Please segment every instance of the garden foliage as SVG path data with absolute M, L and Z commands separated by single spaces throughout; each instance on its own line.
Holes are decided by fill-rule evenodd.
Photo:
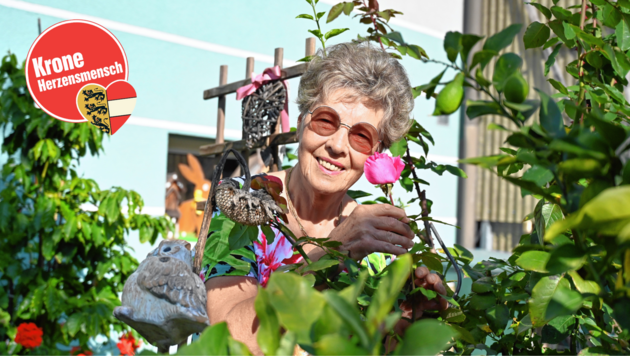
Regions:
M 112 312 L 115 306 L 120 305 L 119 296 L 125 280 L 139 264 L 132 256 L 125 240 L 131 230 L 139 230 L 141 242 L 154 242 L 159 235 L 165 236 L 171 227 L 167 218 L 156 218 L 140 213 L 143 203 L 138 193 L 117 187 L 109 190 L 101 190 L 95 181 L 79 176 L 76 170 L 80 159 L 88 154 L 97 155 L 103 151 L 103 134 L 86 123 L 68 123 L 52 118 L 36 107 L 26 85 L 23 66 L 19 67 L 14 54 L 3 57 L 0 69 L 0 127 L 3 139 L 2 144 L 3 163 L 0 183 L 0 300 L 0 354 L 28 353 L 45 354 L 62 353 L 55 345 L 79 345 L 82 350 L 88 350 L 88 340 L 98 335 L 109 335 L 111 330 L 122 331 L 128 327 L 113 317 Z M 15 342 L 18 326 L 31 322 L 43 331 L 41 346 L 34 348 L 26 348 L 35 344 Z
M 630 107 L 623 94 L 630 65 L 630 1 L 585 0 L 581 6 L 567 8 L 531 3 L 543 16 L 543 21 L 530 24 L 520 39 L 522 24 L 513 24 L 489 37 L 449 32 L 443 41 L 448 63 L 430 59 L 421 47 L 405 42 L 401 34 L 388 27 L 389 20 L 400 12 L 380 9 L 377 0 L 340 2 L 328 12 L 327 23 L 344 14 L 355 17 L 368 26 L 368 34 L 357 39 L 373 41 L 395 57 L 408 56 L 424 62 L 442 63 L 446 68 L 428 83 L 413 88 L 414 95 L 436 100 L 434 115 L 451 114 L 461 107 L 464 86 L 484 93 L 491 100 L 467 101 L 464 109 L 469 120 L 489 114 L 507 118 L 514 124 L 507 128 L 493 123 L 489 129 L 508 131 L 510 135 L 498 154 L 462 161 L 490 170 L 539 200 L 534 211 L 522 218 L 534 220 L 534 232 L 524 235 L 508 260 L 493 259 L 473 264 L 473 254 L 457 244 L 450 250 L 472 283 L 471 292 L 456 298 L 445 296 L 452 304 L 446 312 L 427 312 L 400 339 L 394 354 L 469 354 L 480 351 L 489 354 L 629 354 L 630 322 L 630 167 L 627 163 Z M 301 238 L 296 243 L 314 243 L 328 250 L 329 254 L 317 262 L 287 267 L 292 272 L 271 274 L 267 289 L 260 289 L 255 303 L 260 325 L 257 341 L 265 354 L 289 354 L 296 343 L 312 354 L 383 354 L 385 335 L 393 335 L 392 327 L 400 317 L 399 302 L 436 298 L 435 292 L 412 287 L 408 279 L 413 268 L 422 264 L 444 277 L 452 267 L 441 251 L 434 252 L 423 242 L 375 275 L 334 250 L 334 243 L 325 239 Z M 416 119 L 407 137 L 391 146 L 390 153 L 404 157 L 407 163 L 399 182 L 408 191 L 419 195 L 406 204 L 420 204 L 424 211 L 410 224 L 420 239 L 425 237 L 431 202 L 419 185 L 429 185 L 417 177 L 416 170 L 430 170 L 441 175 L 444 171 L 466 177 L 457 167 L 439 165 L 426 159 L 432 138 Z M 549 94 L 537 88 L 530 93 L 530 86 L 521 73 L 522 57 L 504 50 L 514 41 L 524 41 L 526 48 L 554 48 L 544 65 L 547 74 L 561 48 L 577 52 L 577 59 L 565 67 L 577 84 L 566 87 L 553 78 L 547 79 L 557 92 Z M 322 31 L 319 21 L 326 13 L 316 11 L 317 0 L 306 0 L 314 12 L 297 17 L 317 21 L 317 30 L 310 31 L 325 45 L 328 35 L 344 30 Z M 207 351 L 221 342 L 221 353 L 242 353 L 242 346 L 225 338 L 211 342 L 206 338 L 207 344 L 195 343 L 190 348 Z M 410 141 L 421 145 L 425 156 L 410 157 L 408 147 Z M 231 243 L 238 233 L 224 228 L 219 234 Z M 205 332 L 229 334 L 222 323 Z M 492 78 L 484 78 L 483 68 L 494 65 Z M 349 273 L 335 274 L 339 263 L 343 263 Z M 329 287 L 322 293 L 311 287 L 322 283 Z M 364 203 L 389 203 L 385 196 Z M 366 197 L 368 193 L 350 192 L 355 197 Z M 443 81 L 446 72 L 454 79 Z

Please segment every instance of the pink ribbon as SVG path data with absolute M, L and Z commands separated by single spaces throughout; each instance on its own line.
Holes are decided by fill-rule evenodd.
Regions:
M 252 72 L 252 83 L 239 88 L 236 92 L 237 94 L 236 99 L 240 100 L 256 91 L 261 86 L 267 82 L 273 80 L 281 79 L 281 70 L 279 66 L 273 66 L 265 69 L 262 74 L 257 75 Z M 282 132 L 287 132 L 290 130 L 288 112 L 288 100 L 289 86 L 287 80 L 282 80 L 282 82 L 285 87 L 287 94 L 283 109 L 280 114 L 281 118 Z

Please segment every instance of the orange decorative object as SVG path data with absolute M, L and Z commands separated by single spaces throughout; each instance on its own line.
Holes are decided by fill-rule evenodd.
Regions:
M 195 185 L 194 198 L 190 200 L 183 201 L 179 206 L 180 217 L 179 218 L 179 229 L 180 235 L 186 234 L 190 234 L 196 237 L 200 229 L 203 218 L 203 212 L 196 209 L 196 203 L 200 201 L 206 201 L 210 191 L 211 182 L 205 178 L 201 165 L 197 159 L 191 154 L 187 154 L 188 165 L 183 164 L 179 164 L 179 169 L 184 178 Z
M 34 323 L 23 323 L 18 326 L 17 330 L 17 334 L 15 338 L 15 342 L 23 346 L 23 347 L 31 349 L 40 346 L 42 342 L 43 330 L 35 325 Z

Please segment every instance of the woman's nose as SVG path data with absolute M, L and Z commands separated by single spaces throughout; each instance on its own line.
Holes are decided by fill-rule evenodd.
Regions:
M 334 134 L 330 136 L 327 142 L 327 146 L 334 152 L 338 154 L 342 153 L 347 152 L 348 148 L 348 131 L 345 126 L 341 126 Z

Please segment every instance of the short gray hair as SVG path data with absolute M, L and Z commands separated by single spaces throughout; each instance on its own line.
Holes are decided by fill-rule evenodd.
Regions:
M 297 99 L 297 103 L 301 114 L 307 113 L 316 103 L 324 101 L 334 91 L 340 89 L 348 89 L 355 94 L 351 98 L 370 100 L 384 110 L 384 117 L 379 128 L 384 147 L 388 147 L 405 135 L 411 125 L 410 114 L 414 106 L 414 102 L 410 84 L 405 70 L 399 62 L 384 51 L 371 45 L 367 42 L 360 43 L 342 43 L 328 47 L 325 56 L 321 48 L 312 59 L 306 71 L 301 78 Z

